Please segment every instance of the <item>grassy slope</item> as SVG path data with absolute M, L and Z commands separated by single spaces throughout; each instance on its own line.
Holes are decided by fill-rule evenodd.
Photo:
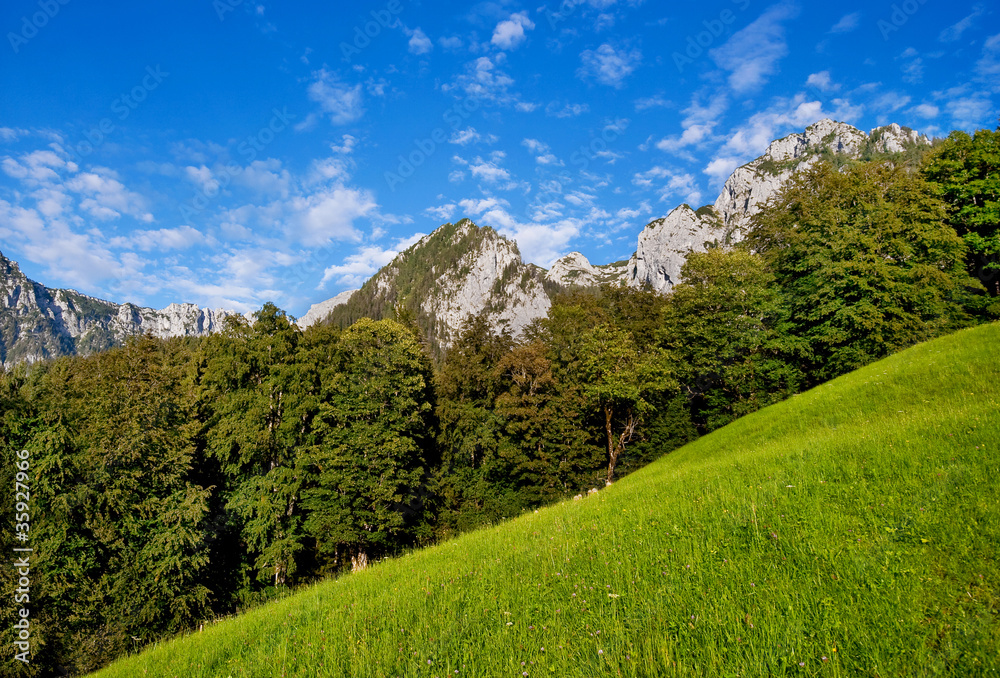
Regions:
M 1000 325 L 991 325 L 924 344 L 739 421 L 680 450 L 583 501 L 570 501 L 334 581 L 107 668 L 99 676 L 502 676 L 691 675 L 722 676 L 793 675 L 996 675 L 1000 669 L 1000 497 L 995 484 L 1000 468 Z

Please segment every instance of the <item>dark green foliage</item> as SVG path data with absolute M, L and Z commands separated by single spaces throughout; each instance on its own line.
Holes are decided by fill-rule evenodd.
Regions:
M 788 336 L 787 314 L 781 302 L 780 293 L 762 258 L 744 251 L 716 248 L 703 253 L 690 254 L 682 270 L 683 283 L 675 287 L 665 311 L 660 332 L 661 342 L 671 356 L 684 396 L 689 399 L 693 418 L 703 432 L 714 430 L 737 418 L 780 400 L 797 391 L 802 379 L 795 367 L 796 342 Z
M 320 367 L 321 390 L 314 428 L 314 443 L 301 454 L 299 476 L 310 479 L 302 494 L 302 506 L 306 513 L 305 530 L 316 543 L 317 556 L 336 568 L 350 561 L 361 567 L 371 556 L 382 556 L 402 544 L 412 542 L 421 507 L 427 465 L 431 410 L 431 368 L 409 330 L 395 321 L 362 319 L 343 332 L 331 360 Z
M 964 273 L 965 244 L 945 222 L 945 207 L 921 178 L 889 162 L 857 164 L 840 172 L 824 162 L 797 176 L 752 220 L 745 246 L 759 253 L 773 273 L 789 314 L 791 333 L 807 342 L 812 357 L 803 364 L 815 384 L 859 367 L 899 349 L 963 326 L 968 322 L 967 307 L 973 304 L 969 290 L 979 285 Z
M 969 268 L 986 286 L 992 296 L 1000 296 L 1000 129 L 993 131 L 977 130 L 973 136 L 959 131 L 954 132 L 928 156 L 922 168 L 924 175 L 947 205 L 949 221 L 969 247 Z M 995 304 L 993 315 L 1000 315 L 1000 304 Z
M 436 376 L 437 416 L 439 425 L 438 442 L 440 464 L 435 474 L 436 513 L 439 531 L 444 534 L 499 520 L 519 506 L 505 460 L 500 456 L 501 421 L 495 409 L 501 386 L 497 369 L 513 347 L 513 341 L 507 332 L 494 333 L 484 313 L 467 318 L 457 340 L 448 352 Z

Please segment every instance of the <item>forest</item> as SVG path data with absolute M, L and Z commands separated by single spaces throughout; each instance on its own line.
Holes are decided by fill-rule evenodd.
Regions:
M 134 338 L 125 348 L 20 367 L 0 375 L 0 433 L 3 486 L 14 488 L 18 450 L 30 454 L 33 662 L 24 675 L 82 674 L 157 640 L 198 627 L 206 619 L 236 613 L 293 588 L 601 487 L 711 430 L 919 342 L 1000 317 L 1000 130 L 954 133 L 918 158 L 898 156 L 816 164 L 799 174 L 755 217 L 739 243 L 689 255 L 680 284 L 668 295 L 618 286 L 566 289 L 557 294 L 549 314 L 516 338 L 492 328 L 485 316 L 470 317 L 443 357 L 423 343 L 413 315 L 401 308 L 394 318 L 360 320 L 345 329 L 323 322 L 303 331 L 276 305 L 264 304 L 251 323 L 231 318 L 223 332 L 201 339 Z M 16 572 L 8 567 L 0 572 L 7 602 L 13 599 Z M 15 612 L 6 602 L 0 621 L 8 648 Z M 12 520 L 3 522 L 3 549 L 15 549 Z M 14 515 L 13 493 L 4 493 L 4 515 Z

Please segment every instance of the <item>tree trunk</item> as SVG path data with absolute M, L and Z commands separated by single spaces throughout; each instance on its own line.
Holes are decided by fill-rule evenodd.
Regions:
M 633 412 L 629 412 L 626 419 L 625 426 L 617 442 L 613 442 L 613 436 L 611 432 L 611 420 L 606 409 L 606 429 L 608 438 L 609 458 L 609 462 L 608 475 L 606 480 L 606 484 L 611 485 L 617 460 L 624 449 L 626 444 L 631 441 L 638 423 L 638 419 Z
M 607 446 L 609 462 L 608 473 L 606 482 L 610 483 L 612 478 L 616 461 L 616 456 L 612 430 L 612 423 L 613 411 L 610 405 L 604 405 L 606 435 L 607 439 Z

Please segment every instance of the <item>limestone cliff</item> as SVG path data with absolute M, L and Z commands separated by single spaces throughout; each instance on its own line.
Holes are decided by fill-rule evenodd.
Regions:
M 26 277 L 16 263 L 0 255 L 0 361 L 6 368 L 18 363 L 30 363 L 63 355 L 86 355 L 122 345 L 128 337 L 148 333 L 161 338 L 177 336 L 201 336 L 218 330 L 227 316 L 235 314 L 222 310 L 202 309 L 192 304 L 172 304 L 161 310 L 139 307 L 132 304 L 117 304 L 81 294 L 73 290 L 50 289 Z
M 329 321 L 345 327 L 365 316 L 376 318 L 411 315 L 421 329 L 425 341 L 437 352 L 446 349 L 456 337 L 466 317 L 485 311 L 494 326 L 507 328 L 513 335 L 519 335 L 533 319 L 545 316 L 550 306 L 550 289 L 556 288 L 546 277 L 543 269 L 523 262 L 516 245 L 488 227 L 479 227 L 467 219 L 453 224 L 445 224 L 404 251 L 352 295 L 347 302 L 336 306 L 329 315 Z

